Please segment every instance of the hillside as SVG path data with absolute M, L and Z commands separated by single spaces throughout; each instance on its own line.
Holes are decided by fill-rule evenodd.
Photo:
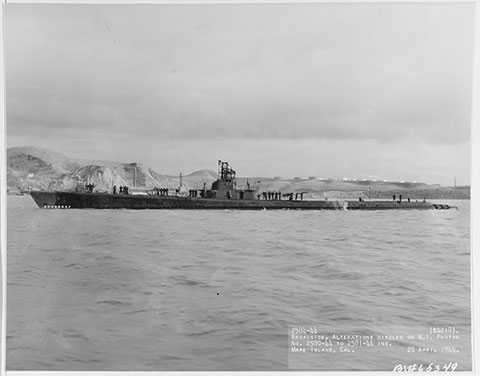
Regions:
M 7 187 L 9 191 L 27 191 L 31 189 L 40 189 L 44 190 L 57 189 L 74 189 L 76 186 L 93 183 L 97 191 L 111 191 L 114 185 L 118 186 L 129 186 L 131 190 L 147 190 L 155 187 L 175 189 L 179 186 L 179 178 L 160 174 L 149 167 L 138 163 L 127 163 L 73 159 L 59 153 L 50 150 L 34 147 L 16 147 L 7 149 Z M 216 173 L 209 170 L 203 170 L 184 176 L 183 183 L 186 189 L 200 188 L 205 183 L 209 184 L 216 179 Z
M 79 185 L 93 183 L 97 191 L 111 191 L 114 186 L 129 186 L 131 191 L 140 190 L 145 191 L 155 187 L 174 189 L 179 187 L 179 177 L 159 174 L 148 166 L 138 163 L 126 163 L 92 160 L 74 159 L 50 150 L 33 147 L 16 147 L 7 149 L 7 185 L 9 192 L 27 191 L 31 189 L 49 190 L 54 189 L 73 189 Z M 306 198 L 315 199 L 327 198 L 332 199 L 339 198 L 343 199 L 374 198 L 392 199 L 393 195 L 414 199 L 470 199 L 470 186 L 448 187 L 409 182 L 357 181 L 306 179 L 277 179 L 265 177 L 237 178 L 237 187 L 245 187 L 248 181 L 252 187 L 260 192 L 275 191 L 284 193 L 293 192 L 306 192 Z M 218 175 L 212 170 L 201 170 L 183 176 L 184 189 L 201 189 L 206 182 L 208 188 Z

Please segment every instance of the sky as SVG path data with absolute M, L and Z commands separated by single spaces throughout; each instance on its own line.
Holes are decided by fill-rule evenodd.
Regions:
M 288 3 L 284 4 L 154 4 L 147 5 L 5 4 L 5 48 L 7 139 L 8 146 L 35 146 L 51 149 L 75 158 L 144 163 L 164 174 L 187 173 L 202 169 L 216 169 L 218 159 L 229 161 L 239 176 L 342 177 L 413 181 L 450 185 L 470 184 L 470 146 L 474 3 Z

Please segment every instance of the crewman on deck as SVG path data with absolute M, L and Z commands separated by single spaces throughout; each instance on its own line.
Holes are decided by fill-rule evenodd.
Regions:
M 113 188 L 113 194 L 116 194 L 116 185 L 114 185 Z

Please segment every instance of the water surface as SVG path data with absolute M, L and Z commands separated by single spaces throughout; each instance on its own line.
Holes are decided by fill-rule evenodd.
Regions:
M 149 371 L 188 370 L 209 371 L 288 370 L 294 368 L 289 351 L 289 326 L 294 325 L 315 325 L 321 332 L 394 334 L 408 329 L 447 325 L 456 327 L 462 334 L 457 344 L 461 351 L 454 355 L 407 355 L 408 343 L 398 344 L 391 350 L 316 357 L 308 367 L 319 370 L 392 370 L 396 364 L 417 361 L 457 361 L 461 370 L 471 370 L 470 324 L 470 252 L 469 201 L 448 202 L 459 206 L 460 210 L 362 211 L 212 211 L 49 210 L 37 208 L 29 196 L 20 197 L 10 196 L 8 200 L 7 370 L 88 370 Z

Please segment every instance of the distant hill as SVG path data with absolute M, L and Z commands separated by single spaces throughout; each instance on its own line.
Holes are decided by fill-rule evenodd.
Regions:
M 362 181 L 327 180 L 311 179 L 277 179 L 257 177 L 253 178 L 238 178 L 238 186 L 245 186 L 248 180 L 251 185 L 260 192 L 267 191 L 279 191 L 283 193 L 294 192 L 306 192 L 305 199 L 357 199 L 361 197 L 364 199 L 393 199 L 393 195 L 402 195 L 402 198 L 421 199 L 425 198 L 430 199 L 470 199 L 470 186 L 452 187 L 446 187 L 438 185 L 429 185 L 424 183 L 402 182 L 388 182 L 368 180 Z
M 77 186 L 92 183 L 97 191 L 111 191 L 114 186 L 128 186 L 132 190 L 148 190 L 154 187 L 176 189 L 179 185 L 179 177 L 160 174 L 149 167 L 138 163 L 127 163 L 78 159 L 74 159 L 50 150 L 34 147 L 15 147 L 7 149 L 7 187 L 10 192 L 38 189 L 48 190 L 57 189 L 73 189 Z M 307 192 L 305 198 L 315 199 L 326 198 L 332 199 L 339 198 L 357 199 L 380 198 L 390 199 L 401 194 L 403 198 L 420 199 L 470 199 L 470 186 L 448 187 L 409 182 L 386 182 L 369 180 L 355 181 L 350 180 L 288 179 L 265 177 L 237 178 L 237 187 L 245 187 L 249 183 L 251 187 L 259 191 L 296 192 Z M 216 171 L 208 170 L 201 170 L 183 176 L 184 189 L 201 189 L 205 182 L 208 188 L 217 177 Z
M 306 192 L 305 198 L 310 199 L 357 199 L 360 197 L 364 199 L 393 199 L 394 194 L 398 200 L 399 194 L 404 199 L 410 198 L 411 199 L 470 199 L 470 186 L 452 187 L 446 187 L 438 185 L 429 185 L 424 183 L 368 181 L 353 181 L 331 180 L 305 179 L 285 179 L 255 178 L 254 185 L 260 192 L 265 191 L 279 191 L 283 193 L 290 192 Z
M 62 154 L 46 149 L 34 147 L 15 147 L 7 149 L 7 186 L 10 191 L 27 191 L 31 189 L 41 189 L 45 190 L 58 189 L 74 189 L 76 186 L 93 183 L 97 191 L 111 191 L 114 185 L 118 186 L 129 186 L 131 190 L 147 190 L 155 187 L 174 189 L 179 187 L 179 178 L 160 174 L 144 164 L 86 160 L 70 158 Z M 183 177 L 183 183 L 186 189 L 200 188 L 204 183 L 211 184 L 216 178 L 216 173 L 210 170 L 203 170 L 194 172 Z

